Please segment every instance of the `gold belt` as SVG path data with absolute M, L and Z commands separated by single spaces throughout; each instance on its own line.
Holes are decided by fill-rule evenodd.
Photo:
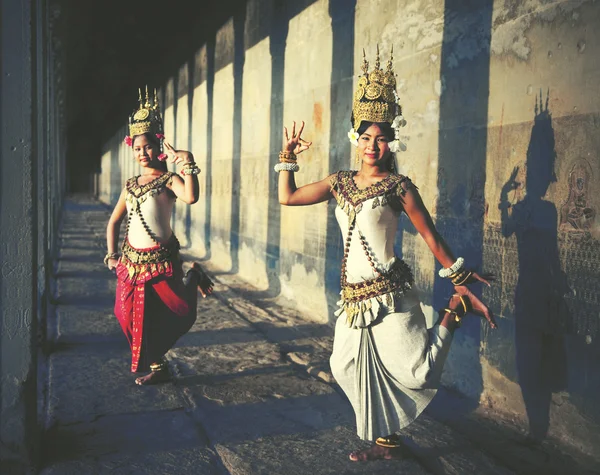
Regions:
M 375 278 L 355 283 L 346 282 L 342 289 L 342 300 L 346 303 L 358 302 L 398 290 L 406 291 L 410 289 L 413 283 L 413 278 L 412 273 L 408 265 L 401 259 L 396 259 L 391 269 L 386 273 L 382 274 Z
M 174 235 L 166 244 L 151 248 L 139 250 L 132 247 L 126 239 L 124 242 L 122 248 L 122 259 L 130 262 L 134 264 L 138 264 L 142 265 L 163 263 L 171 260 L 176 257 L 180 246 L 177 239 Z

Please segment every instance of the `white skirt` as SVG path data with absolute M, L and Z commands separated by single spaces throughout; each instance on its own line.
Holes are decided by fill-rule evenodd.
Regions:
M 330 360 L 333 375 L 349 399 L 355 412 L 358 436 L 362 439 L 371 440 L 394 433 L 413 422 L 436 395 L 442 371 L 452 340 L 452 335 L 446 328 L 439 325 L 427 330 L 426 320 L 418 301 L 415 305 L 378 317 L 373 324 L 363 328 L 348 328 L 344 314 L 336 322 L 333 350 Z

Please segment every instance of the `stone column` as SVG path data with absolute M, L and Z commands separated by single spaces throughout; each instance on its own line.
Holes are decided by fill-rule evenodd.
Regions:
M 1 92 L 0 109 L 0 348 L 0 457 L 3 473 L 23 473 L 30 470 L 38 439 L 36 401 L 36 372 L 37 366 L 35 340 L 37 325 L 37 192 L 33 175 L 37 159 L 35 155 L 36 142 L 33 128 L 34 60 L 32 53 L 32 29 L 36 24 L 36 2 L 17 0 L 1 0 L 0 5 Z

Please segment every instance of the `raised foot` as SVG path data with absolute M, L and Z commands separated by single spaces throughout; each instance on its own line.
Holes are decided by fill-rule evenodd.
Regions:
M 203 298 L 205 298 L 213 293 L 213 288 L 214 284 L 198 263 L 194 262 L 188 273 L 192 272 L 196 274 L 197 280 L 197 286 Z
M 165 363 L 165 368 L 158 371 L 154 370 L 150 373 L 146 375 L 135 379 L 135 383 L 138 385 L 146 385 L 157 384 L 169 381 L 171 378 L 168 369 Z
M 378 445 L 374 445 L 368 449 L 359 451 L 354 451 L 349 454 L 349 459 L 355 462 L 361 461 L 386 460 L 392 460 L 406 458 L 405 448 L 401 447 L 383 447 Z

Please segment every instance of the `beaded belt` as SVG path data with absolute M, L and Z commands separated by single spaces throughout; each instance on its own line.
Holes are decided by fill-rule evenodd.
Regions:
M 355 303 L 398 290 L 406 291 L 411 288 L 413 281 L 413 277 L 410 267 L 401 259 L 396 259 L 390 270 L 379 275 L 375 278 L 356 283 L 352 283 L 345 281 L 341 291 L 342 298 L 345 303 Z
M 180 246 L 176 237 L 173 234 L 167 243 L 158 245 L 152 248 L 142 249 L 134 249 L 125 238 L 122 248 L 122 255 L 116 270 L 118 278 L 123 281 L 135 285 L 141 284 L 147 282 L 160 276 L 169 276 L 173 275 L 173 260 L 177 257 Z
M 144 249 L 134 249 L 129 243 L 127 239 L 124 240 L 122 248 L 122 260 L 132 262 L 130 263 L 143 265 L 150 264 L 159 264 L 170 260 L 175 256 L 176 256 L 180 246 L 176 237 L 172 235 L 168 242 L 152 248 Z

